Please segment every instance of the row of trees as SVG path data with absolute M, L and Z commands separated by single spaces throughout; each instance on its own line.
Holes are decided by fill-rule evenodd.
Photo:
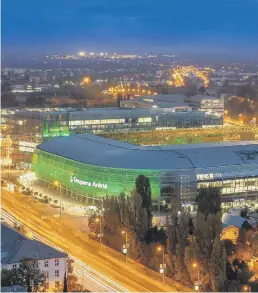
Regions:
M 181 208 L 179 203 L 174 204 L 167 217 L 167 222 L 166 229 L 156 227 L 152 227 L 151 194 L 150 182 L 148 178 L 141 175 L 136 180 L 136 185 L 130 196 L 123 194 L 117 197 L 108 197 L 104 199 L 103 206 L 102 224 L 104 236 L 102 240 L 105 244 L 121 252 L 125 241 L 122 231 L 127 231 L 129 248 L 128 255 L 132 258 L 137 260 L 151 269 L 158 270 L 162 262 L 161 255 L 157 253 L 157 247 L 162 245 L 165 253 L 166 268 L 165 272 L 167 276 L 182 283 L 189 286 L 193 286 L 197 281 L 199 276 L 202 291 L 240 291 L 244 284 L 248 283 L 252 275 L 249 271 L 248 267 L 244 261 L 240 259 L 238 268 L 232 264 L 238 262 L 238 258 L 229 259 L 224 241 L 219 240 L 222 228 L 221 217 L 221 209 L 220 192 L 218 188 L 201 189 L 197 199 L 198 205 L 198 211 L 197 216 L 193 218 L 189 213 Z M 95 221 L 96 214 L 89 219 L 89 226 L 97 235 L 99 232 L 99 223 Z

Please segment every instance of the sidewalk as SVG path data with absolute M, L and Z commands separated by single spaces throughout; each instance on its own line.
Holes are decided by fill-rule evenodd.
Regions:
M 82 216 L 86 215 L 89 216 L 97 209 L 93 207 L 95 206 L 86 205 L 88 204 L 80 202 L 79 201 L 70 197 L 63 192 L 61 193 L 62 211 L 75 216 Z M 27 188 L 29 188 L 33 190 L 33 196 L 40 200 L 44 199 L 44 195 L 45 196 L 52 199 L 51 200 L 49 204 L 56 207 L 60 207 L 60 192 L 58 189 L 57 191 L 49 189 L 43 185 L 43 183 L 38 180 L 35 182 L 24 186 Z M 34 193 L 36 192 L 39 193 L 35 196 Z M 43 194 L 40 198 L 39 194 Z

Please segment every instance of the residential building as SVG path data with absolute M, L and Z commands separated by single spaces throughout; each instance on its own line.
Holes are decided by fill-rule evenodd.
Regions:
M 39 269 L 44 273 L 46 278 L 45 287 L 45 291 L 51 291 L 55 288 L 59 288 L 63 283 L 65 273 L 67 269 L 67 255 L 57 250 L 38 241 L 29 239 L 25 237 L 16 231 L 9 227 L 4 224 L 1 224 L 1 265 L 2 269 L 10 270 L 14 268 L 19 268 L 19 264 L 24 258 L 36 260 L 38 263 Z

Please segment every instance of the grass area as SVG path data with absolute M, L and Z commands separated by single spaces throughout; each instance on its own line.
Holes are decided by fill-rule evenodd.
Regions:
M 126 133 L 113 133 L 103 134 L 102 136 L 113 139 L 117 140 L 124 141 L 134 144 L 143 145 L 159 145 L 182 144 L 205 143 L 213 142 L 234 141 L 254 140 L 258 139 L 258 126 L 245 125 L 237 126 L 228 126 L 212 128 L 196 128 L 186 129 L 164 130 L 142 131 L 137 131 Z

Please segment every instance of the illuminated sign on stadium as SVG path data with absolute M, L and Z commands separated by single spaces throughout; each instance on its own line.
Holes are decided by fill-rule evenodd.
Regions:
M 108 188 L 107 184 L 103 184 L 103 183 L 93 181 L 93 182 L 81 180 L 75 177 L 76 176 L 71 176 L 70 181 L 70 182 L 80 184 L 82 186 L 86 186 L 93 187 L 97 188 L 106 189 Z

